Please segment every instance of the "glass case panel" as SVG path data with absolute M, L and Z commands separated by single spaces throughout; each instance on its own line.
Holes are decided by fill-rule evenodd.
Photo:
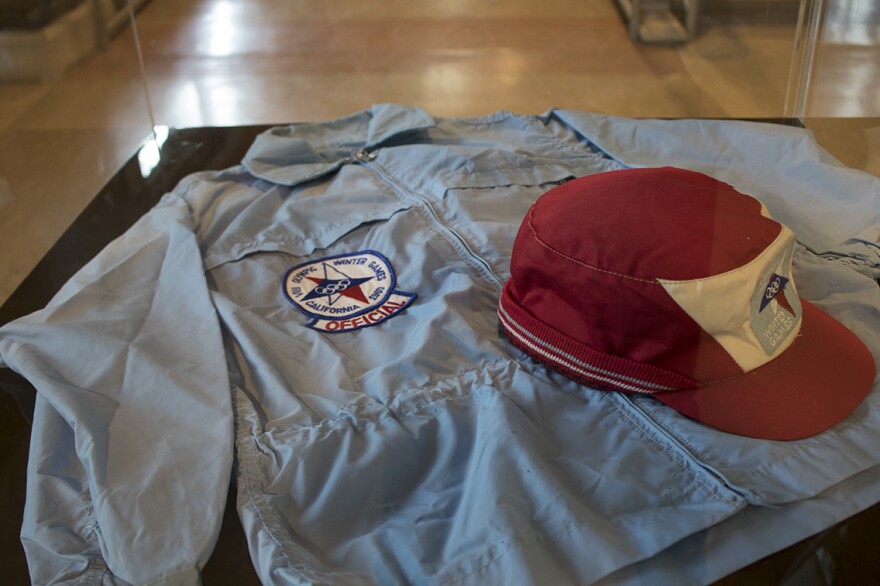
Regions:
M 649 29 L 657 22 L 679 23 L 687 34 L 677 39 L 633 32 L 633 15 L 617 0 L 565 0 L 493 2 L 414 0 L 335 0 L 317 3 L 304 0 L 82 0 L 53 1 L 2 0 L 0 16 L 0 226 L 13 253 L 0 260 L 0 300 L 4 300 L 95 193 L 158 127 L 160 143 L 164 128 L 261 124 L 336 118 L 380 102 L 413 103 L 438 116 L 475 116 L 503 109 L 532 114 L 559 107 L 638 117 L 778 118 L 791 115 L 789 79 L 804 57 L 796 41 L 806 0 L 643 0 L 633 3 Z
M 223 141 L 215 128 L 323 120 L 344 116 L 381 102 L 412 104 L 436 116 L 479 116 L 503 109 L 534 115 L 557 106 L 627 117 L 755 119 L 806 125 L 825 148 L 845 165 L 880 175 L 880 4 L 868 0 L 519 0 L 477 2 L 467 0 L 0 0 L 0 235 L 0 306 L 6 300 L 127 161 L 136 160 L 135 178 L 149 183 L 167 152 L 166 141 L 174 129 L 210 127 L 210 141 Z M 0 542 L 10 554 L 10 582 L 27 581 L 18 535 L 25 488 L 20 482 L 7 491 L 10 515 Z M 27 447 L 20 441 L 8 454 L 9 468 L 23 473 Z M 81 231 L 83 241 L 72 240 L 74 254 L 88 237 Z M 12 411 L 3 402 L 0 410 L 7 418 Z M 110 221 L 127 222 L 122 212 Z M 181 147 L 205 148 L 205 142 Z
M 803 105 L 800 115 L 805 126 L 814 132 L 818 141 L 845 165 L 880 175 L 880 51 L 880 4 L 865 0 L 820 0 L 816 2 L 818 16 L 811 25 L 811 35 L 815 40 L 811 56 L 803 61 L 808 64 L 809 76 L 803 83 Z

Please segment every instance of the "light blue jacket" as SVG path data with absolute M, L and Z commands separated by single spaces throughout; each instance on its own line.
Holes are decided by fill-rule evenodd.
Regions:
M 34 583 L 74 580 L 84 584 L 194 584 L 217 539 L 230 477 L 236 476 L 240 514 L 257 571 L 265 584 L 474 584 L 699 583 L 710 581 L 807 536 L 880 500 L 880 396 L 877 387 L 852 416 L 828 432 L 798 442 L 772 442 L 729 435 L 689 420 L 652 399 L 590 390 L 529 360 L 499 335 L 496 308 L 517 228 L 530 204 L 547 189 L 570 178 L 628 166 L 673 165 L 708 173 L 758 198 L 799 237 L 794 273 L 799 292 L 852 329 L 880 360 L 880 246 L 880 181 L 837 164 L 801 129 L 757 124 L 701 121 L 634 121 L 565 110 L 527 117 L 501 112 L 479 119 L 434 119 L 418 108 L 380 105 L 341 120 L 276 128 L 259 136 L 240 167 L 192 175 L 67 283 L 46 309 L 0 328 L 0 361 L 24 376 L 38 388 L 23 539 Z M 372 312 L 351 331 L 327 333 L 289 299 L 298 295 L 285 280 L 292 268 L 324 267 L 328 260 L 366 250 L 381 254 L 397 279 L 391 285 L 411 303 L 389 317 Z

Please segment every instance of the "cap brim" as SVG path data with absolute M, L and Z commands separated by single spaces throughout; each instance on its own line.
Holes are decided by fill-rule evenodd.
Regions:
M 749 437 L 777 440 L 803 439 L 829 429 L 852 413 L 872 388 L 876 372 L 876 366 L 872 355 L 858 337 L 833 318 L 812 304 L 802 299 L 803 310 L 801 330 L 792 345 L 772 361 L 741 376 L 693 389 L 656 393 L 655 397 L 684 415 L 718 429 Z

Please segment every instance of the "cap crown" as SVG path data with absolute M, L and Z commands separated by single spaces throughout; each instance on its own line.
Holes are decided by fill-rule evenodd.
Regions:
M 683 375 L 699 385 L 738 375 L 772 359 L 792 339 L 798 316 L 793 314 L 782 341 L 769 342 L 775 333 L 761 334 L 770 324 L 761 305 L 768 286 L 773 292 L 771 312 L 776 312 L 781 298 L 784 307 L 799 308 L 790 269 L 792 233 L 769 217 L 761 203 L 726 184 L 699 173 L 673 168 L 624 170 L 581 178 L 553 189 L 538 200 L 522 224 L 514 248 L 508 292 L 518 305 L 553 329 L 600 352 L 651 365 Z

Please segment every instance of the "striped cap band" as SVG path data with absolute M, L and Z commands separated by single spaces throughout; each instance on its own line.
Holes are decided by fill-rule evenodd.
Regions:
M 636 363 L 619 357 L 609 356 L 576 342 L 530 316 L 516 304 L 510 301 L 508 288 L 506 285 L 498 307 L 499 319 L 509 338 L 522 349 L 552 367 L 567 373 L 573 378 L 592 386 L 645 394 L 695 387 L 695 381 L 676 373 L 649 365 Z M 620 374 L 624 372 L 633 374 Z

